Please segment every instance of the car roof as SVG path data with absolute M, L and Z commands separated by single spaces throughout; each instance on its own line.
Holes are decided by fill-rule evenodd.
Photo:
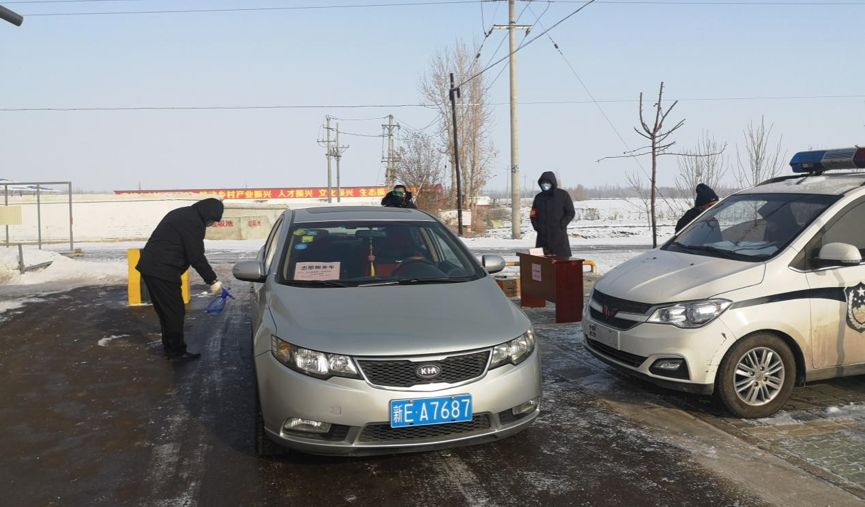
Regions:
M 842 195 L 857 188 L 865 188 L 865 172 L 850 172 L 838 173 L 828 172 L 820 175 L 810 175 L 806 174 L 785 176 L 766 181 L 757 186 L 741 191 L 740 194 L 781 193 L 792 193 L 834 195 Z
M 327 206 L 325 207 L 315 207 L 296 209 L 292 210 L 294 223 L 310 223 L 344 221 L 427 221 L 431 222 L 436 221 L 429 215 L 415 209 L 372 206 Z

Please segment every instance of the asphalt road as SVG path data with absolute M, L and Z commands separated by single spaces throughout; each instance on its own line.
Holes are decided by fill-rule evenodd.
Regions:
M 833 505 L 857 502 L 855 483 L 839 484 L 838 476 L 821 478 L 742 438 L 743 428 L 711 429 L 682 425 L 711 419 L 720 428 L 725 419 L 709 401 L 662 392 L 614 373 L 584 353 L 577 327 L 551 324 L 548 309 L 530 313 L 538 329 L 545 387 L 542 416 L 528 430 L 512 438 L 490 444 L 418 454 L 364 458 L 326 458 L 295 454 L 273 459 L 258 459 L 253 452 L 253 379 L 251 359 L 248 284 L 232 283 L 238 300 L 230 302 L 223 316 L 211 317 L 202 312 L 210 298 L 195 296 L 188 315 L 189 348 L 203 352 L 200 362 L 175 364 L 162 359 L 156 318 L 151 308 L 127 308 L 124 287 L 83 288 L 45 297 L 9 314 L 0 326 L 0 402 L 0 505 L 265 505 L 445 505 L 761 505 L 775 498 L 725 468 L 723 439 L 712 445 L 717 458 L 708 461 L 700 439 L 704 431 L 710 440 L 731 434 L 730 454 L 751 448 L 772 456 L 772 464 L 752 459 L 733 468 L 770 468 L 778 481 L 815 482 L 816 498 L 828 498 Z M 862 402 L 865 396 L 855 385 L 851 396 Z M 226 279 L 229 265 L 217 268 Z M 669 429 L 657 422 L 672 421 Z

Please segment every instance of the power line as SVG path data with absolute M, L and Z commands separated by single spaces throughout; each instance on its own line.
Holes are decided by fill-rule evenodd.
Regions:
M 334 117 L 331 118 L 341 121 L 376 121 L 388 118 L 385 116 L 375 116 L 377 117 L 356 118 Z
M 428 0 L 417 2 L 390 2 L 359 4 L 334 4 L 291 6 L 249 7 L 217 8 L 185 9 L 170 9 L 127 11 L 96 11 L 74 12 L 53 12 L 24 14 L 28 17 L 92 16 L 115 15 L 148 15 L 211 13 L 257 12 L 268 12 L 314 10 L 343 9 L 380 8 L 449 5 L 463 5 L 474 4 L 484 0 Z M 3 2 L 8 4 L 13 2 Z
M 27 107 L 8 107 L 0 108 L 0 113 L 41 112 L 122 112 L 145 111 L 234 111 L 257 110 L 326 109 L 365 109 L 418 108 L 433 109 L 437 106 L 432 103 L 397 103 L 395 104 L 322 104 L 246 105 L 224 106 L 132 106 L 116 107 L 112 106 L 92 107 L 51 107 L 47 106 Z M 743 101 L 826 100 L 865 100 L 865 95 L 792 95 L 790 96 L 744 96 L 680 98 L 678 102 L 739 102 Z M 520 105 L 538 106 L 551 105 L 637 104 L 638 99 L 601 99 L 599 100 L 554 100 L 520 101 Z M 487 105 L 496 106 L 509 105 L 509 102 L 492 102 Z M 464 104 L 470 106 L 475 104 Z
M 372 134 L 356 133 L 344 131 L 341 130 L 340 133 L 343 135 L 362 137 L 376 138 L 380 138 L 384 136 L 381 134 Z
M 596 2 L 598 0 L 588 0 L 579 7 L 536 36 L 522 44 L 512 52 L 515 53 L 531 44 L 539 38 L 545 35 L 567 20 L 580 12 L 590 5 Z M 467 79 L 458 84 L 456 87 L 459 88 L 481 75 L 488 70 L 511 57 L 511 53 L 507 53 L 509 54 L 501 58 Z

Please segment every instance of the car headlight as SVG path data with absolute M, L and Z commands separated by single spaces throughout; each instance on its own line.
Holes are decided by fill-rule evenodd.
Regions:
M 527 358 L 533 352 L 535 345 L 535 334 L 531 328 L 522 335 L 514 339 L 493 348 L 490 369 L 498 367 L 508 363 L 518 364 Z
M 720 299 L 713 299 L 697 302 L 676 304 L 657 308 L 650 317 L 647 322 L 663 324 L 670 324 L 682 328 L 696 328 L 704 326 L 719 316 L 731 305 L 731 301 Z
M 271 353 L 282 364 L 296 371 L 312 376 L 325 379 L 335 376 L 354 378 L 360 378 L 353 360 L 349 356 L 319 352 L 295 346 L 275 336 L 271 336 Z

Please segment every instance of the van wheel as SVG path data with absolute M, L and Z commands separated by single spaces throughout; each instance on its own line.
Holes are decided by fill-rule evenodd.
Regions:
M 285 454 L 286 450 L 271 439 L 265 430 L 258 392 L 256 388 L 255 397 L 255 427 L 254 440 L 256 455 L 263 458 L 270 457 L 276 457 Z
M 790 396 L 796 376 L 796 365 L 792 352 L 783 340 L 774 335 L 766 333 L 758 333 L 739 340 L 727 353 L 720 366 L 716 392 L 726 408 L 738 417 L 749 418 L 767 417 L 777 412 L 786 402 Z

